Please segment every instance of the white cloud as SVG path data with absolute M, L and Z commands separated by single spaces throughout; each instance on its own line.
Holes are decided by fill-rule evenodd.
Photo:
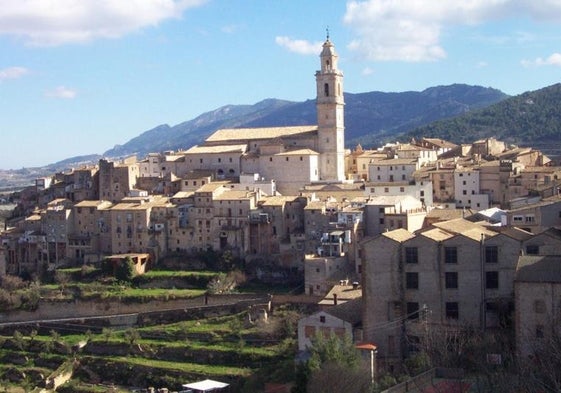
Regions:
M 303 40 L 294 40 L 288 37 L 284 36 L 276 36 L 275 41 L 278 45 L 287 49 L 292 52 L 300 54 L 309 55 L 318 55 L 321 51 L 323 42 L 310 43 L 309 41 Z
M 4 80 L 13 79 L 17 79 L 29 73 L 29 70 L 23 67 L 16 66 L 14 67 L 9 67 L 4 69 L 0 69 L 0 81 Z
M 45 96 L 51 98 L 70 99 L 74 99 L 77 95 L 77 94 L 76 90 L 72 89 L 63 86 L 59 86 L 54 89 L 46 92 L 45 91 Z
M 374 70 L 371 68 L 369 67 L 367 67 L 363 69 L 361 73 L 362 75 L 366 76 L 370 75 L 374 73 Z
M 480 61 L 476 64 L 476 68 L 484 68 L 488 66 L 488 63 L 485 61 Z
M 348 2 L 344 22 L 355 31 L 357 38 L 349 44 L 349 49 L 355 52 L 360 58 L 388 61 L 393 60 L 414 62 L 439 60 L 446 57 L 446 52 L 441 43 L 441 32 L 452 25 L 472 25 L 494 20 L 518 17 L 528 17 L 536 20 L 561 21 L 561 0 L 473 0 L 451 1 L 419 0 L 356 0 Z M 526 41 L 533 38 L 528 34 L 518 34 L 518 40 Z
M 95 0 L 20 0 L 16 1 L 0 0 L 0 35 L 11 35 L 22 39 L 28 44 L 42 46 L 54 46 L 69 43 L 79 43 L 86 42 L 99 38 L 116 38 L 148 26 L 154 26 L 167 19 L 174 18 L 179 18 L 186 9 L 203 4 L 207 0 L 107 0 L 103 1 Z
M 561 67 L 561 53 L 555 53 L 544 59 L 540 57 L 533 60 L 522 60 L 521 63 L 524 67 L 529 67 L 550 66 L 554 66 Z

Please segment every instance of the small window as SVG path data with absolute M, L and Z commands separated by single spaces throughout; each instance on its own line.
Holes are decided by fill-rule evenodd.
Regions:
M 419 318 L 419 303 L 415 302 L 407 302 L 406 306 L 407 308 L 407 318 L 411 320 L 415 320 Z
M 497 263 L 498 261 L 498 247 L 496 246 L 486 246 L 485 249 L 485 259 L 486 263 Z
M 498 271 L 490 271 L 486 272 L 486 288 L 489 289 L 498 289 L 499 287 L 499 278 Z
M 405 247 L 405 262 L 408 263 L 418 263 L 418 251 L 417 247 Z
M 534 309 L 535 313 L 539 313 L 540 314 L 545 313 L 546 309 L 545 303 L 543 300 L 539 299 L 534 301 Z
M 445 247 L 445 263 L 452 264 L 456 264 L 457 262 L 457 247 Z
M 406 288 L 409 289 L 418 289 L 419 287 L 419 280 L 418 273 L 414 272 L 407 272 L 406 275 Z
M 446 289 L 457 289 L 458 287 L 458 273 L 456 272 L 446 272 L 445 275 L 445 285 Z
M 527 245 L 526 248 L 526 254 L 529 255 L 539 255 L 539 246 L 537 245 Z
M 459 317 L 459 307 L 458 302 L 446 302 L 445 306 L 446 316 L 447 319 L 458 319 Z
M 323 314 L 321 317 L 320 315 L 320 321 L 321 323 L 325 323 L 326 322 L 326 318 Z

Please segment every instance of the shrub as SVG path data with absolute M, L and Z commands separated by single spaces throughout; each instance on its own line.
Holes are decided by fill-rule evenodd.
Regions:
M 9 291 L 13 291 L 24 288 L 26 285 L 25 283 L 20 277 L 11 275 L 6 275 L 0 278 L 0 283 L 2 287 L 3 288 Z
M 131 282 L 135 275 L 135 267 L 134 263 L 130 257 L 127 257 L 118 264 L 115 271 L 115 277 L 120 281 L 127 282 Z
M 8 310 L 13 308 L 14 304 L 13 303 L 12 297 L 7 289 L 0 288 L 0 309 L 4 310 Z

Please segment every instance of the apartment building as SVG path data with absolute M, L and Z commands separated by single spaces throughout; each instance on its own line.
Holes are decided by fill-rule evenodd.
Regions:
M 550 227 L 561 225 L 561 199 L 558 195 L 544 199 L 540 201 L 526 205 L 507 211 L 507 225 L 512 226 L 517 226 L 535 234 L 539 233 Z
M 117 202 L 128 196 L 129 196 L 130 191 L 134 189 L 139 175 L 139 169 L 135 159 L 131 158 L 119 163 L 108 161 L 103 159 L 99 161 L 99 198 L 103 200 L 108 200 L 112 202 Z
M 101 211 L 107 211 L 111 208 L 113 204 L 107 201 L 91 200 L 86 200 L 74 204 L 72 218 L 73 216 L 72 229 L 68 234 L 67 252 L 66 256 L 68 260 L 76 264 L 82 264 L 90 261 L 95 262 L 100 260 L 102 252 L 111 252 L 110 246 L 111 242 L 109 227 L 110 229 L 110 221 L 104 218 Z
M 363 298 L 365 306 L 363 319 L 365 340 L 378 344 L 378 352 L 390 365 L 408 353 L 408 342 L 412 346 L 422 338 L 423 331 L 430 326 L 451 329 L 457 329 L 463 326 L 472 326 L 486 329 L 498 326 L 512 310 L 514 282 L 514 275 L 519 254 L 531 235 L 521 231 L 498 233 L 478 224 L 461 219 L 456 219 L 435 224 L 414 234 L 403 229 L 398 229 L 365 239 L 361 244 L 361 254 L 363 266 Z
M 422 203 L 417 199 L 408 195 L 402 196 L 378 196 L 370 197 L 364 206 L 364 220 L 365 234 L 368 236 L 373 236 L 389 230 L 403 228 L 412 232 L 421 228 L 427 212 Z
M 464 207 L 476 210 L 483 210 L 489 208 L 489 195 L 480 193 L 480 176 L 479 171 L 472 168 L 457 168 L 454 172 L 454 196 L 456 204 L 456 207 L 462 208 Z
M 402 181 L 386 183 L 381 182 L 369 183 L 365 183 L 364 186 L 365 194 L 373 197 L 380 196 L 410 196 L 420 201 L 425 206 L 429 207 L 434 204 L 433 189 L 433 185 L 428 177 L 427 179 L 420 179 L 404 182 Z
M 387 159 L 372 161 L 369 165 L 369 181 L 374 184 L 379 183 L 401 182 L 413 180 L 413 173 L 420 168 L 419 160 L 406 158 L 405 159 L 395 158 Z

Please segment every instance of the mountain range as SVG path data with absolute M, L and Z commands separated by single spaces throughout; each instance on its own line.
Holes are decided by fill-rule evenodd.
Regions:
M 455 84 L 456 85 L 432 87 L 420 92 L 407 92 L 395 93 L 371 92 L 354 94 L 345 93 L 345 130 L 346 146 L 350 147 L 360 143 L 365 147 L 376 147 L 382 139 L 390 139 L 402 133 L 437 120 L 455 116 L 502 101 L 509 96 L 493 88 Z M 163 124 L 143 133 L 124 144 L 116 146 L 102 154 L 107 157 L 121 157 L 135 154 L 141 158 L 151 152 L 186 149 L 202 142 L 217 129 L 228 128 L 281 126 L 317 124 L 315 99 L 302 102 L 294 102 L 275 99 L 267 99 L 253 105 L 228 105 L 203 114 L 193 119 L 174 126 Z
M 375 148 L 388 141 L 406 141 L 413 137 L 427 136 L 446 139 L 456 143 L 468 142 L 480 138 L 493 136 L 511 143 L 534 146 L 549 154 L 561 150 L 561 83 L 512 97 L 494 88 L 459 84 L 432 87 L 420 92 L 413 91 L 394 93 L 381 92 L 345 93 L 345 135 L 347 148 L 353 148 L 359 143 L 365 148 Z M 95 163 L 102 157 L 113 159 L 134 155 L 140 158 L 151 152 L 184 150 L 202 142 L 217 129 L 224 128 L 280 126 L 317 124 L 315 99 L 298 102 L 269 98 L 252 105 L 228 105 L 202 114 L 195 118 L 173 126 L 163 124 L 146 131 L 122 145 L 117 145 L 101 154 L 73 157 L 44 167 L 5 171 L 0 171 L 0 189 L 28 184 L 35 178 L 90 163 Z

